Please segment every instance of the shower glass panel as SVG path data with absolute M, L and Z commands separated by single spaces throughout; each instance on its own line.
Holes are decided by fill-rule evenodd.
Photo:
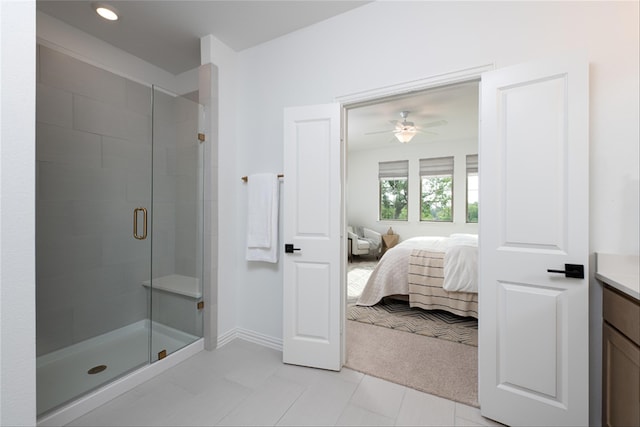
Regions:
M 37 413 L 41 415 L 141 366 L 149 363 L 149 340 L 148 297 L 141 283 L 151 276 L 151 239 L 135 239 L 134 232 L 144 236 L 144 209 L 150 212 L 152 171 L 151 110 L 152 92 L 149 88 L 44 46 L 38 46 L 38 66 L 36 144 L 37 184 L 36 195 L 36 291 Z M 138 213 L 138 228 L 134 231 L 134 212 Z
M 202 281 L 203 277 L 203 156 L 204 145 L 199 141 L 198 119 L 203 108 L 197 102 L 197 91 L 190 97 L 178 96 L 158 87 L 153 88 L 153 156 L 152 279 L 150 283 L 152 331 L 151 361 L 158 360 L 202 337 L 203 319 Z
M 36 286 L 37 414 L 42 416 L 108 383 L 150 363 L 184 346 L 202 336 L 202 310 L 198 309 L 202 291 L 202 163 L 204 146 L 197 141 L 198 103 L 127 79 L 39 44 L 37 48 L 36 201 Z

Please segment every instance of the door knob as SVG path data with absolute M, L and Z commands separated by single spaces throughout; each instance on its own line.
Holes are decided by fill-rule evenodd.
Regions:
M 577 278 L 584 279 L 584 266 L 575 264 L 565 264 L 565 270 L 548 269 L 547 272 L 565 274 L 565 277 L 572 278 Z
M 285 253 L 292 253 L 295 251 L 299 251 L 302 249 L 298 248 L 294 248 L 294 245 L 292 244 L 285 244 Z

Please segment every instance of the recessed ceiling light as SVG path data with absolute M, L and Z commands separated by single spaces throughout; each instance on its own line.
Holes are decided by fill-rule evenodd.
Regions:
M 93 6 L 96 12 L 97 13 L 102 17 L 107 20 L 113 21 L 118 20 L 119 17 L 115 8 L 102 4 L 94 4 Z

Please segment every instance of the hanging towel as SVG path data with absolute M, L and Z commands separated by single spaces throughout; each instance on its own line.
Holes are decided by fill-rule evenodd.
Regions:
M 248 176 L 248 202 L 247 225 L 247 245 L 246 260 L 251 261 L 262 261 L 277 263 L 278 229 L 279 182 L 276 174 L 265 173 Z

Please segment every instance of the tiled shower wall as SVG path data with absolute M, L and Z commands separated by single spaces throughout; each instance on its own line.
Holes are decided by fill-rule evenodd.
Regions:
M 196 228 L 201 210 L 197 194 L 203 190 L 198 183 L 198 147 L 192 131 L 197 125 L 197 106 L 194 114 L 194 104 L 156 91 L 154 124 L 155 144 L 152 157 L 152 120 L 151 111 L 152 89 L 43 46 L 38 46 L 37 93 L 37 230 L 37 353 L 41 355 L 148 317 L 147 294 L 141 283 L 150 278 L 150 240 L 133 239 L 133 210 L 137 207 L 151 208 L 151 164 L 154 168 L 153 245 L 153 277 L 171 274 L 195 275 L 202 231 Z

